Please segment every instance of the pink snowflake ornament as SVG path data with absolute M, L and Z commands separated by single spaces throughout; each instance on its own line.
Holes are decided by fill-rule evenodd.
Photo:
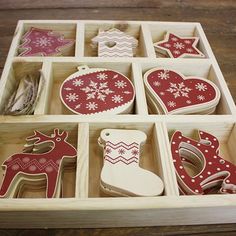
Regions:
M 144 82 L 146 89 L 147 98 L 150 106 L 158 113 L 165 114 L 193 114 L 214 111 L 219 101 L 220 97 L 220 92 L 216 85 L 212 82 L 203 78 L 193 76 L 189 77 L 186 77 L 180 73 L 173 70 L 168 70 L 159 68 L 155 68 L 148 71 L 144 74 Z
M 199 38 L 197 37 L 181 37 L 173 33 L 167 32 L 165 36 L 164 40 L 154 43 L 154 47 L 157 53 L 160 53 L 168 56 L 172 58 L 204 58 L 205 56 L 197 47 L 198 41 L 199 43 Z
M 63 35 L 56 33 L 51 30 L 40 29 L 32 27 L 23 35 L 22 40 L 23 41 L 19 48 L 20 53 L 19 56 L 51 56 L 62 55 L 64 50 L 65 50 L 70 47 L 74 44 L 74 40 L 69 39 L 65 39 Z
M 74 113 L 83 115 L 102 114 L 112 114 L 129 113 L 132 111 L 135 95 L 134 87 L 131 81 L 125 76 L 118 72 L 112 70 L 99 68 L 89 68 L 86 66 L 81 66 L 83 67 L 78 67 L 79 71 L 71 75 L 65 80 L 61 86 L 60 93 L 60 97 L 62 102 L 68 109 Z

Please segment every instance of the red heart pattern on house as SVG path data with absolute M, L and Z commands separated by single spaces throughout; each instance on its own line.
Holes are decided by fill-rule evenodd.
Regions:
M 220 94 L 219 90 L 214 83 L 208 80 L 194 76 L 186 77 L 176 71 L 156 68 L 155 68 L 145 73 L 144 78 L 144 82 L 148 93 L 154 100 L 156 104 L 162 108 L 165 114 L 183 114 L 192 113 L 197 110 L 205 109 L 206 107 L 210 108 L 214 106 L 218 103 L 220 98 Z
M 62 85 L 60 93 L 61 95 L 61 99 L 64 104 L 68 109 L 77 114 L 83 114 L 85 115 L 103 113 L 116 114 L 125 113 L 130 110 L 130 107 L 132 107 L 134 100 L 135 94 L 133 85 L 129 79 L 120 73 L 112 70 L 103 69 L 99 69 L 87 69 L 85 73 L 77 72 L 66 79 Z

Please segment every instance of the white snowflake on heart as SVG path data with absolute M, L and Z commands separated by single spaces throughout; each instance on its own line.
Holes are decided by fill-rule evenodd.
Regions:
M 180 42 L 176 42 L 175 44 L 174 42 L 174 47 L 177 49 L 182 49 L 186 46 L 184 44 Z
M 79 87 L 83 85 L 85 83 L 80 79 L 76 79 L 73 81 L 73 85 L 77 87 L 78 85 Z
M 123 101 L 123 97 L 120 95 L 115 95 L 112 97 L 112 101 L 115 103 L 121 103 Z
M 202 95 L 198 95 L 197 98 L 199 101 L 204 101 L 205 99 L 206 98 Z
M 86 104 L 86 108 L 91 111 L 92 110 L 96 110 L 98 108 L 98 104 L 94 102 L 90 102 Z
M 175 83 L 170 83 L 170 87 L 165 91 L 167 91 L 173 94 L 175 98 L 183 96 L 181 97 L 188 97 L 188 93 L 193 89 L 191 89 L 185 86 L 183 82 L 177 84 Z
M 115 86 L 119 88 L 124 88 L 128 85 L 127 84 L 125 81 L 121 80 L 122 81 L 118 80 L 119 81 L 115 82 Z
M 70 102 L 74 102 L 79 99 L 78 98 L 79 96 L 75 93 L 70 93 L 66 95 L 66 100 L 68 100 Z
M 195 86 L 196 89 L 200 91 L 206 91 L 207 90 L 207 86 L 202 83 L 197 83 Z
M 162 79 L 163 80 L 167 80 L 169 77 L 169 73 L 168 75 L 169 71 L 170 70 L 164 70 L 164 72 L 159 72 L 158 74 L 158 78 Z
M 153 82 L 153 85 L 157 87 L 158 87 L 162 84 L 158 81 L 154 81 L 156 82 Z
M 170 101 L 166 104 L 170 107 L 175 107 L 176 105 L 177 104 L 173 101 Z
M 36 38 L 35 42 L 32 43 L 34 43 L 36 47 L 42 47 L 42 48 L 46 47 L 51 46 L 54 41 L 52 38 L 48 38 L 44 36 L 40 37 L 36 37 Z
M 105 73 L 99 73 L 97 76 L 98 79 L 103 80 L 107 79 L 108 77 L 109 76 Z
M 105 101 L 106 97 L 110 94 L 115 92 L 109 89 L 107 83 L 109 82 L 99 82 L 97 83 L 91 80 L 89 86 L 80 89 L 85 92 L 87 96 L 87 100 L 92 99 L 97 99 L 103 101 Z

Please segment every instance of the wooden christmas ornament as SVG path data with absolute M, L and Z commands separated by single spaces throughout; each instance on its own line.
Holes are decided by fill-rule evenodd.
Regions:
M 99 57 L 132 57 L 135 55 L 135 51 L 138 45 L 138 40 L 135 38 L 115 28 L 113 28 L 107 31 L 100 30 L 97 36 L 92 39 L 92 44 L 90 45 L 94 48 L 97 48 Z
M 218 193 L 236 193 L 236 166 L 219 156 L 219 142 L 216 137 L 208 133 L 203 131 L 199 131 L 199 140 L 197 141 L 184 136 L 182 134 L 180 131 L 176 131 L 173 135 L 171 139 L 171 149 L 173 161 L 175 168 L 178 183 L 182 194 L 208 194 L 213 192 L 217 189 Z M 185 168 L 186 166 L 192 169 L 196 172 L 193 176 L 189 175 Z
M 68 109 L 74 113 L 82 115 L 109 114 L 114 114 L 131 113 L 133 108 L 134 101 L 135 95 L 134 87 L 130 80 L 125 76 L 118 72 L 112 70 L 100 68 L 89 68 L 86 66 L 78 67 L 78 72 L 71 75 L 65 80 L 61 86 L 60 91 L 60 97 L 62 102 Z
M 197 47 L 198 41 L 199 43 L 199 38 L 197 37 L 181 37 L 173 33 L 169 32 L 167 32 L 165 36 L 164 40 L 154 43 L 154 47 L 157 53 L 163 54 L 166 56 L 173 58 L 204 58 L 205 56 Z
M 186 77 L 180 73 L 173 70 L 168 70 L 159 68 L 155 68 L 148 71 L 144 74 L 144 84 L 145 84 L 147 100 L 151 110 L 155 113 L 162 114 L 208 114 L 214 111 L 220 99 L 220 92 L 216 85 L 212 82 L 203 78 L 198 77 L 194 76 L 190 76 Z
M 140 151 L 141 145 L 145 144 L 146 138 L 146 134 L 140 131 L 136 130 L 105 129 L 101 131 L 100 137 L 98 141 L 100 145 L 104 148 L 104 162 L 103 167 L 101 173 L 101 184 L 102 190 L 111 195 L 116 196 L 154 196 L 161 195 L 163 191 L 163 182 L 158 176 L 151 172 L 140 167 L 139 168 Z
M 74 45 L 74 40 L 70 39 L 65 39 L 63 35 L 58 33 L 56 33 L 51 30 L 40 29 L 32 27 L 23 35 L 22 40 L 22 42 L 19 47 L 19 52 L 20 52 L 19 56 L 50 56 L 63 55 L 63 51 L 70 47 Z
M 60 182 L 61 170 L 64 164 L 64 160 L 68 159 L 74 162 L 77 154 L 76 150 L 71 144 L 67 142 L 68 133 L 65 131 L 59 133 L 59 129 L 54 129 L 54 133 L 50 136 L 48 136 L 38 131 L 34 131 L 34 135 L 26 138 L 27 141 L 34 142 L 34 146 L 36 146 L 50 142 L 52 149 L 44 153 L 29 153 L 25 152 L 14 154 L 4 161 L 2 165 L 5 169 L 4 177 L 1 185 L 0 192 L 0 197 L 8 197 L 14 189 L 16 189 L 20 181 L 27 181 L 27 178 L 37 181 L 38 180 L 42 180 L 42 176 L 46 177 L 47 182 L 46 193 L 46 197 L 50 198 L 54 197 L 59 194 L 57 193 L 58 187 L 58 183 Z

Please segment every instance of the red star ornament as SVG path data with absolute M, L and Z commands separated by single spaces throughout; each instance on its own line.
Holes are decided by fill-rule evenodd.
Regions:
M 154 43 L 154 47 L 157 52 L 163 53 L 163 52 L 172 58 L 180 58 L 193 57 L 202 58 L 206 56 L 197 48 L 198 41 L 199 43 L 199 38 L 197 37 L 181 37 L 175 34 L 168 32 L 167 33 L 164 40 Z

